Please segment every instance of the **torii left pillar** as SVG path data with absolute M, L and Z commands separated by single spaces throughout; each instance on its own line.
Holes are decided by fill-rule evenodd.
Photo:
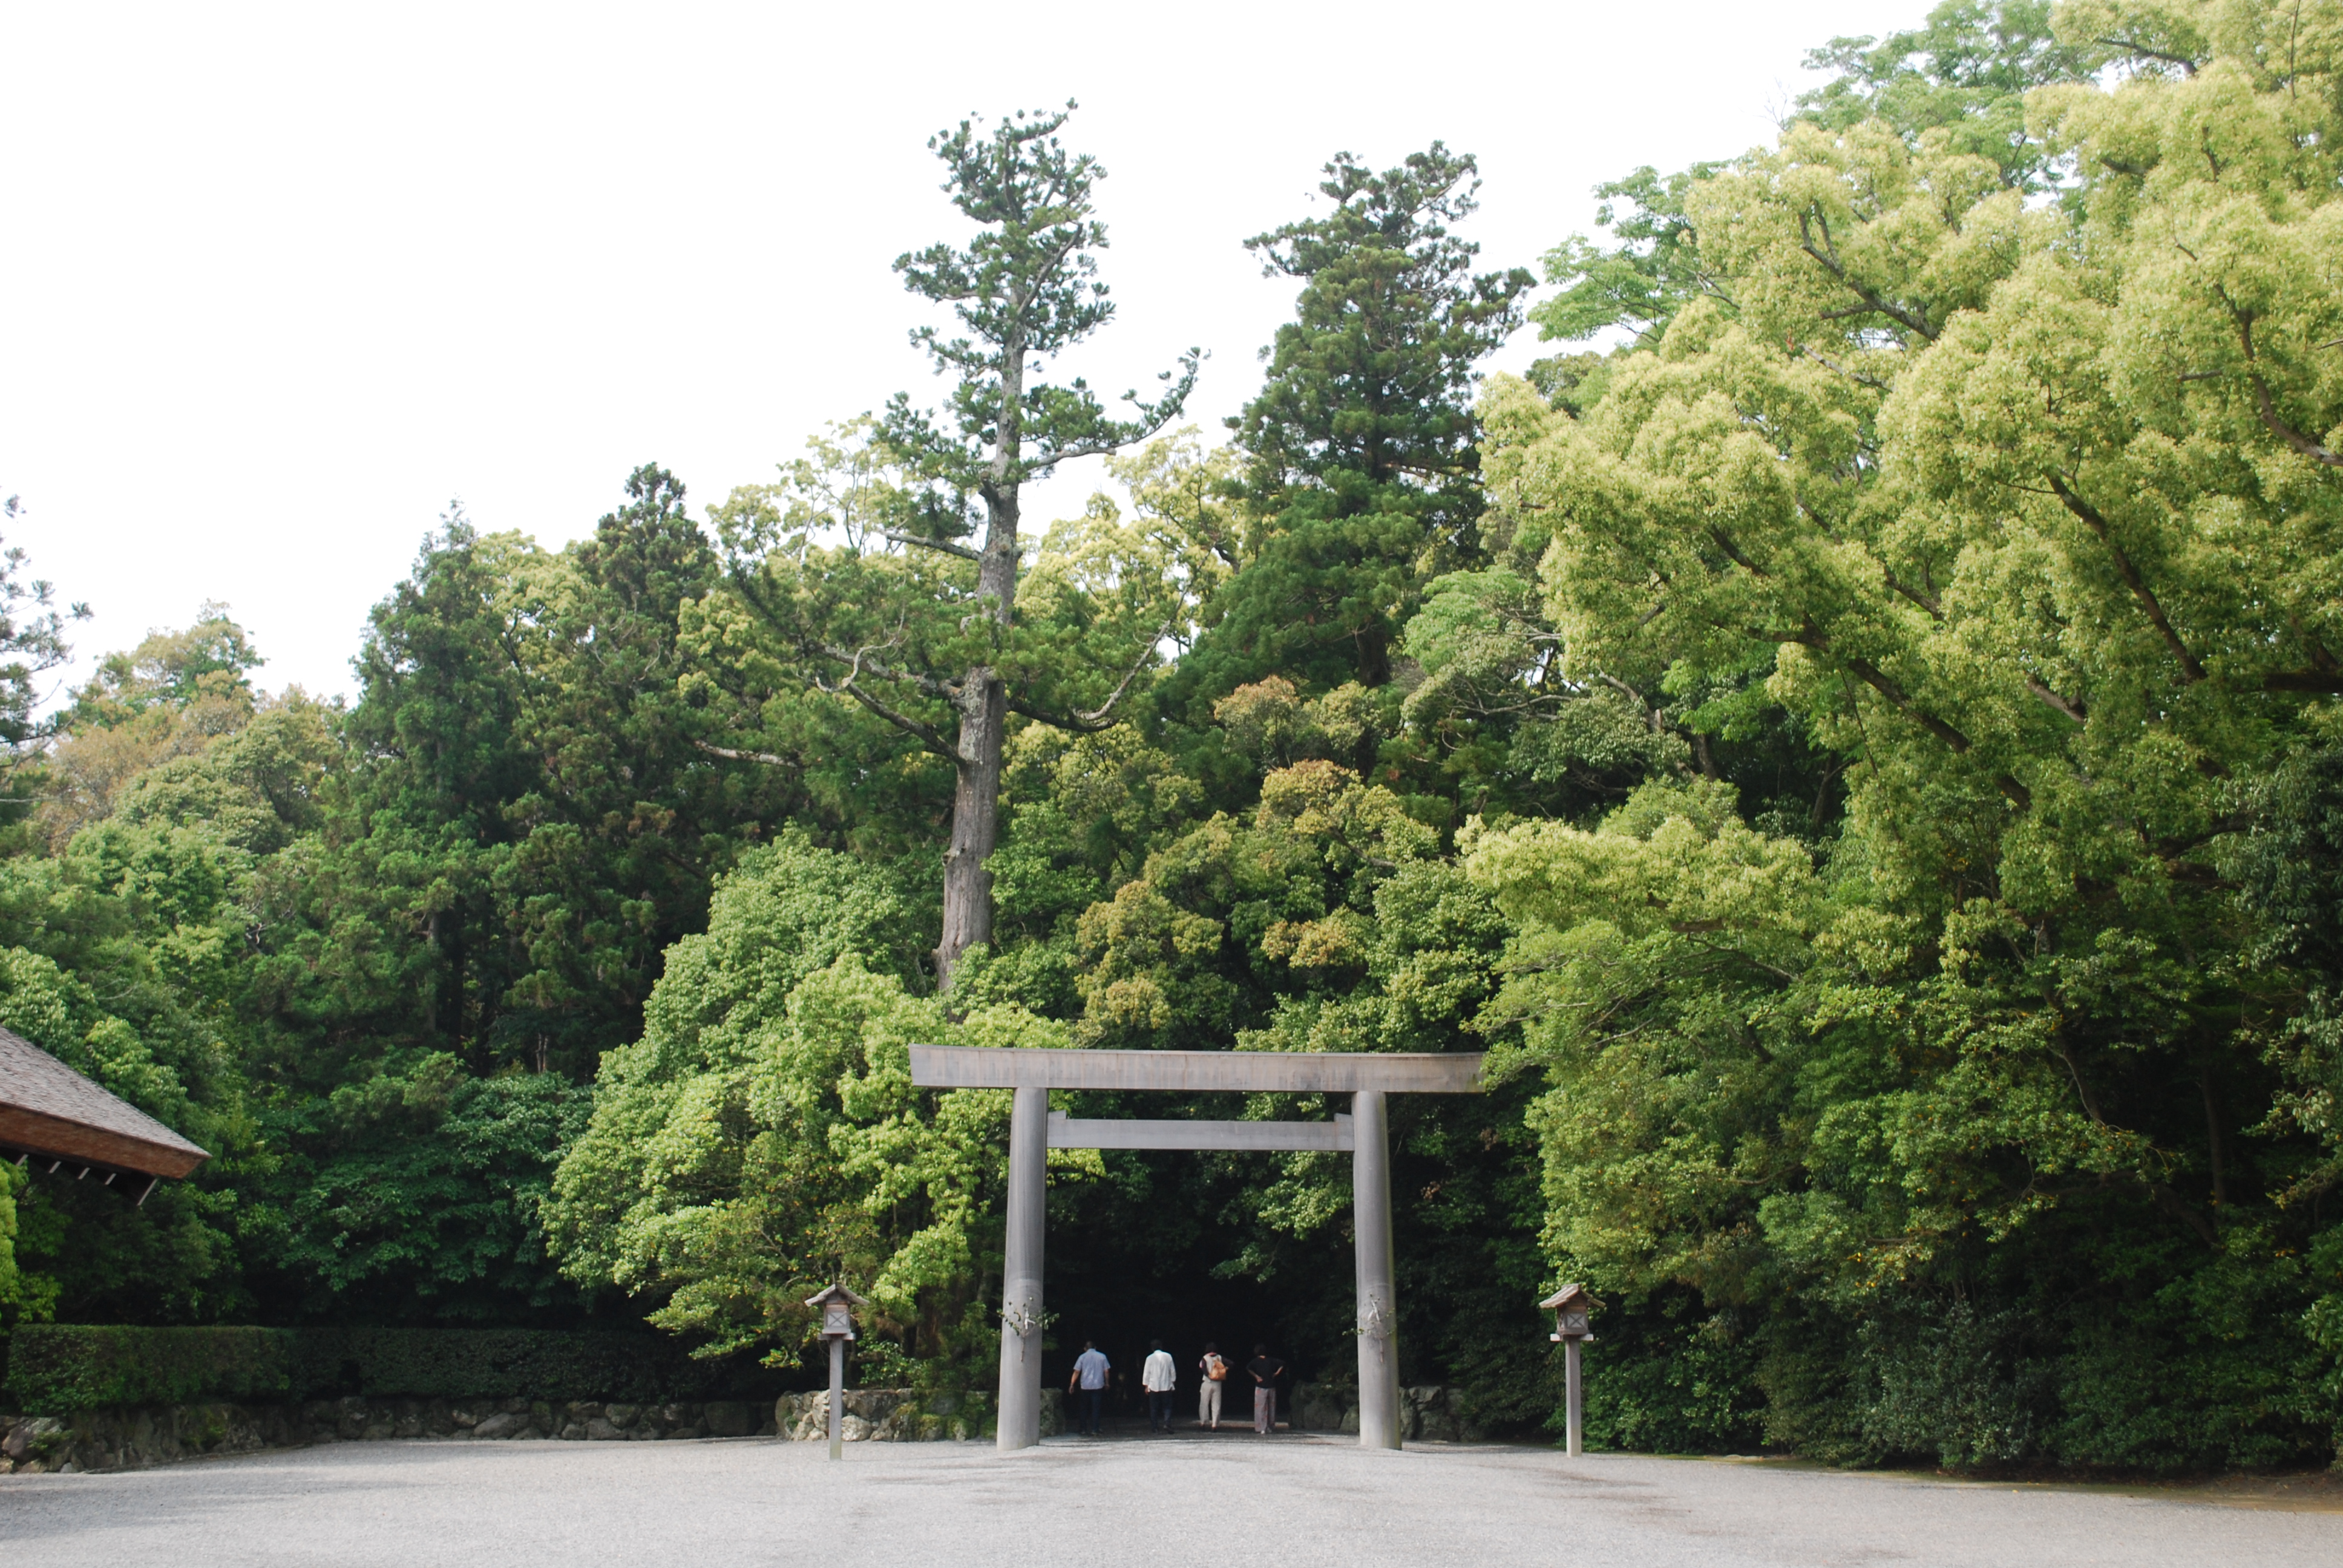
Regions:
M 1043 1264 L 1045 1245 L 1048 1091 L 1043 1086 L 1015 1089 L 1011 1128 L 997 1444 L 1002 1452 L 1031 1447 L 1039 1442 L 1043 1316 Z
M 1379 1091 L 1360 1091 L 1353 1094 L 1354 1248 L 1361 1446 L 1396 1450 L 1402 1445 L 1396 1328 L 1396 1300 L 1385 1094 Z

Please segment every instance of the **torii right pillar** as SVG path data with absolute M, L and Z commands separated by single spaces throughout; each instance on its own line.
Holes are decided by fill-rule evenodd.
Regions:
M 1365 1448 L 1399 1449 L 1402 1440 L 1398 1369 L 1393 1225 L 1389 1167 L 1386 1098 L 1384 1091 L 1362 1090 L 1353 1095 L 1353 1181 L 1359 1392 L 1360 1442 Z

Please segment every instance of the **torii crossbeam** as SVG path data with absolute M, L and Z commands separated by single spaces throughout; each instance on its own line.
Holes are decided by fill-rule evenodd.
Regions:
M 1084 1147 L 1215 1150 L 1348 1150 L 1353 1153 L 1361 1443 L 1373 1449 L 1401 1446 L 1386 1094 L 1478 1092 L 1482 1057 L 1479 1053 L 1367 1054 L 1052 1050 L 912 1045 L 910 1050 L 912 1083 L 924 1089 L 1001 1088 L 1013 1090 L 997 1444 L 1005 1451 L 1031 1447 L 1039 1439 L 1047 1149 Z M 1047 1109 L 1049 1090 L 1349 1093 L 1353 1112 L 1326 1122 L 1072 1120 Z

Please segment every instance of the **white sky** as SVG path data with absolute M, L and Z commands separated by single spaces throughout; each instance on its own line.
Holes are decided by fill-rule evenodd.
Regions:
M 960 232 L 924 141 L 949 120 L 1081 99 L 1069 142 L 1101 156 L 1117 320 L 1069 367 L 1116 395 L 1197 342 L 1212 353 L 1192 411 L 1212 434 L 1258 385 L 1256 351 L 1291 308 L 1291 286 L 1262 278 L 1240 239 L 1312 210 L 1318 166 L 1339 148 L 1385 166 L 1436 137 L 1481 157 L 1483 261 L 1521 266 L 1593 218 L 1592 186 L 1646 162 L 1666 168 L 1770 141 L 1806 49 L 1834 35 L 1914 25 L 1927 0 L 1407 5 L 1195 4 L 1133 9 L 1031 0 L 1017 5 L 103 5 L 0 7 L 0 494 L 24 498 L 8 540 L 96 618 L 75 635 L 84 656 L 133 644 L 149 627 L 185 624 L 204 598 L 226 599 L 270 659 L 263 681 L 343 692 L 367 609 L 402 575 L 451 497 L 484 528 L 521 528 L 551 546 L 589 531 L 637 462 L 662 461 L 688 483 L 695 509 L 770 472 L 825 421 L 939 387 L 904 336 L 923 316 L 889 268 L 898 253 Z M 1076 508 L 1100 476 L 1073 467 L 1027 505 L 1035 525 Z M 1534 328 L 1500 362 L 1534 357 Z

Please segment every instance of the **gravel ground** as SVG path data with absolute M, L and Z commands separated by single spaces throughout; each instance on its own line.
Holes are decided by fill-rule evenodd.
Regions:
M 60 1568 L 177 1568 L 511 1563 L 922 1565 L 1182 1568 L 1212 1561 L 1336 1568 L 1539 1563 L 1558 1568 L 1814 1564 L 2213 1565 L 2343 1564 L 2343 1513 L 2244 1508 L 2090 1490 L 1962 1483 L 1748 1463 L 1597 1455 L 1573 1462 L 1544 1449 L 1433 1446 L 1375 1454 L 1334 1439 L 1059 1441 L 1009 1458 L 975 1444 L 855 1445 L 833 1466 L 821 1444 L 757 1442 L 630 1443 L 355 1443 L 119 1473 L 0 1480 L 0 1561 Z

